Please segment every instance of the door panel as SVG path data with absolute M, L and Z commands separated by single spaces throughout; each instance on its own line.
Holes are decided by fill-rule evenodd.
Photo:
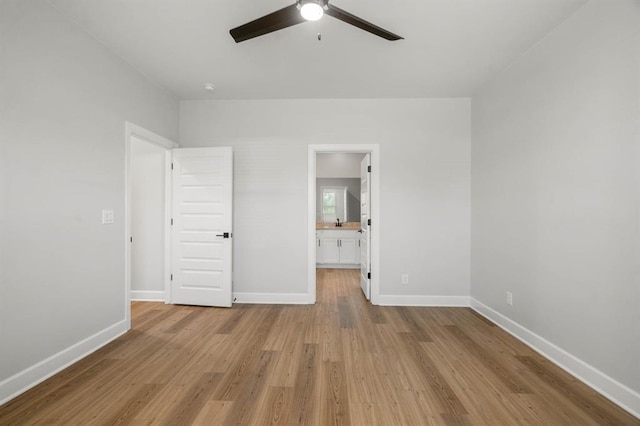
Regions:
M 186 148 L 173 150 L 172 197 L 172 215 L 173 219 L 172 234 L 172 266 L 171 303 L 181 304 L 230 307 L 232 300 L 231 280 L 232 276 L 232 148 Z M 227 232 L 228 238 L 224 237 Z
M 330 237 L 324 236 L 321 242 L 322 255 L 323 259 L 323 263 L 336 264 L 340 261 L 338 241 L 339 239 L 336 237 Z
M 356 240 L 353 238 L 340 238 L 340 263 L 345 264 L 356 264 Z
M 369 276 L 370 270 L 370 228 L 369 224 L 370 214 L 370 174 L 369 170 L 370 162 L 370 154 L 366 154 L 361 163 L 361 217 L 360 258 L 361 280 L 361 288 L 367 300 L 370 300 L 370 280 Z

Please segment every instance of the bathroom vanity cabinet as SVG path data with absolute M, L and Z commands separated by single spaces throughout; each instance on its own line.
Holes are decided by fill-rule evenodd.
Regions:
M 360 259 L 359 236 L 358 230 L 354 229 L 346 229 L 333 228 L 329 229 L 322 229 L 316 230 L 316 258 L 317 266 L 326 268 L 331 267 L 336 267 L 349 268 L 347 267 L 359 268 Z

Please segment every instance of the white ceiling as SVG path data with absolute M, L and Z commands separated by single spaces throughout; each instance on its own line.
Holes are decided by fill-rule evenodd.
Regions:
M 149 78 L 167 89 L 180 99 L 343 98 L 467 97 L 507 66 L 588 0 L 331 0 L 332 4 L 401 36 L 406 40 L 390 42 L 328 16 L 317 22 L 308 22 L 237 44 L 228 33 L 230 29 L 296 2 L 292 0 L 49 0 L 52 5 Z M 214 93 L 203 91 L 202 84 L 211 82 L 217 86 Z M 317 40 L 317 33 L 322 33 L 322 41 Z

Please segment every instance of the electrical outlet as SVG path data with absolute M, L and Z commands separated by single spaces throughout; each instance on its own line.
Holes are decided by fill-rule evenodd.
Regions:
M 407 274 L 402 274 L 401 279 L 401 283 L 404 284 L 404 285 L 409 284 L 409 275 Z
M 506 293 L 506 303 L 511 306 L 513 305 L 513 296 L 512 292 L 508 291 Z
M 102 224 L 113 224 L 114 222 L 114 211 L 112 210 L 102 210 Z

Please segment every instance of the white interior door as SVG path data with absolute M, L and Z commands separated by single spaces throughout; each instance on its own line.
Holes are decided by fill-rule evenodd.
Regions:
M 366 154 L 361 163 L 361 192 L 360 196 L 361 212 L 361 224 L 360 231 L 361 235 L 360 244 L 360 259 L 361 281 L 361 288 L 367 300 L 370 300 L 371 295 L 370 276 L 370 246 L 371 242 L 370 233 L 370 217 L 371 205 L 370 201 L 371 183 L 370 178 L 371 174 L 370 169 L 370 154 Z
M 230 307 L 232 302 L 232 149 L 228 147 L 220 148 L 195 148 L 173 149 L 172 154 L 172 252 L 171 303 L 178 304 Z

